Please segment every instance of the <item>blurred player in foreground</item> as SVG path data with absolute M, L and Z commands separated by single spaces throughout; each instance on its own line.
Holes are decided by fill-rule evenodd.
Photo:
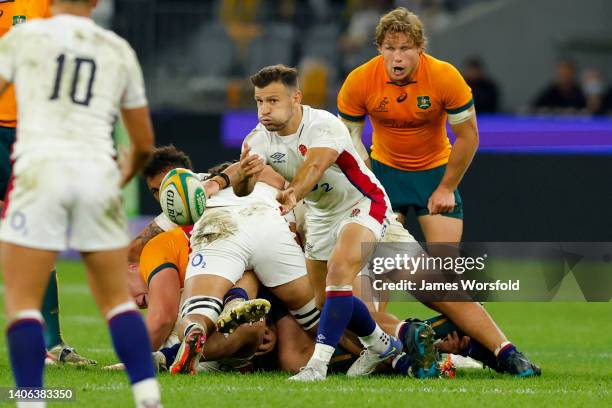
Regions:
M 115 350 L 126 366 L 137 407 L 161 407 L 159 389 L 151 357 L 151 346 L 143 320 L 129 296 L 126 279 L 128 237 L 120 190 L 144 165 L 153 148 L 153 135 L 141 70 L 134 52 L 125 41 L 111 32 L 96 26 L 90 17 L 97 0 L 58 1 L 53 4 L 53 18 L 29 22 L 9 32 L 0 42 L 0 89 L 4 90 L 9 82 L 14 82 L 19 109 L 18 134 L 13 153 L 14 179 L 5 203 L 4 219 L 0 228 L 1 258 L 6 289 L 7 337 L 13 373 L 17 387 L 42 387 L 45 352 L 42 315 L 39 311 L 47 282 L 58 252 L 70 247 L 81 252 L 94 298 L 108 322 Z M 130 155 L 117 167 L 111 134 L 113 122 L 120 109 L 132 143 Z
M 65 343 L 62 337 L 59 316 L 58 284 L 56 271 L 52 270 L 42 306 L 42 313 L 46 323 L 44 334 L 47 351 L 46 364 L 63 363 L 82 365 L 90 365 L 97 363 L 80 355 L 71 347 Z M 0 213 L 3 206 L 3 200 L 6 194 L 12 171 L 12 163 L 10 156 L 15 138 L 15 130 L 17 123 L 17 111 L 14 88 L 10 84 L 7 89 L 0 97 Z M 0 2 L 0 36 L 4 35 L 13 26 L 19 25 L 37 18 L 45 18 L 50 16 L 50 0 L 27 0 L 21 1 Z

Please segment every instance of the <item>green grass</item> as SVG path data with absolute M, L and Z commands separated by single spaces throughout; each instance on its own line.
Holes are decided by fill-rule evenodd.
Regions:
M 455 380 L 420 380 L 396 377 L 381 377 L 356 380 L 332 375 L 325 383 L 309 384 L 294 384 L 286 381 L 287 375 L 282 373 L 246 375 L 234 374 L 173 377 L 163 373 L 160 377 L 165 407 L 209 406 L 216 407 L 315 407 L 458 406 L 579 406 L 603 407 L 612 405 L 612 305 L 608 303 L 494 303 L 486 305 L 505 332 L 528 356 L 543 368 L 542 378 L 521 380 L 499 375 L 487 370 L 460 370 Z M 64 338 L 82 354 L 98 360 L 100 366 L 116 362 L 104 321 L 96 309 L 85 283 L 81 263 L 61 262 L 58 268 Z M 97 368 L 49 367 L 46 372 L 46 386 L 51 387 L 74 388 L 75 402 L 51 406 L 122 407 L 131 405 L 131 393 L 124 373 L 103 371 Z M 433 313 L 415 303 L 396 303 L 390 309 L 401 317 L 428 317 Z M 0 340 L 0 386 L 12 386 L 12 381 L 4 335 Z

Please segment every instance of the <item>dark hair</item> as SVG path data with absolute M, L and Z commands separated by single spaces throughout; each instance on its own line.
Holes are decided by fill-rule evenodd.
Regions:
M 281 64 L 264 67 L 255 74 L 250 77 L 251 82 L 255 87 L 262 88 L 267 86 L 273 82 L 281 82 L 286 86 L 296 88 L 298 85 L 298 72 L 296 68 L 286 66 Z
M 148 178 L 154 177 L 168 169 L 179 167 L 192 170 L 192 163 L 188 155 L 184 152 L 178 149 L 173 145 L 168 145 L 155 148 L 152 157 L 144 168 L 142 172 L 143 177 Z
M 237 162 L 235 161 L 227 161 L 216 165 L 212 167 L 207 170 L 207 173 L 214 174 L 223 172 L 226 169 L 233 164 Z

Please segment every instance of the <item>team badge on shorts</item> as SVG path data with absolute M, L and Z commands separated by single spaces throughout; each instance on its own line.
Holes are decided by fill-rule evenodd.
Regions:
M 360 213 L 360 209 L 358 208 L 354 208 L 351 213 L 350 217 L 357 217 Z
M 298 147 L 298 149 L 302 156 L 305 156 L 308 150 L 306 146 L 302 144 L 301 143 Z
M 419 108 L 424 110 L 429 108 L 430 107 L 431 107 L 430 97 L 428 96 L 417 96 L 417 105 Z

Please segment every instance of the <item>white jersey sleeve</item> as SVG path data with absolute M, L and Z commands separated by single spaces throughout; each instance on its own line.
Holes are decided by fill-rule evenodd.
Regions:
M 170 230 L 178 227 L 178 225 L 174 223 L 162 212 L 156 217 L 155 217 L 154 221 L 157 225 L 160 228 L 164 231 L 168 231 Z
M 127 109 L 134 109 L 143 107 L 147 105 L 147 101 L 145 93 L 145 89 L 144 80 L 141 68 L 135 53 L 132 48 L 128 46 L 128 50 L 126 54 L 127 84 L 121 99 L 121 107 Z
M 18 28 L 13 28 L 5 35 L 0 40 L 0 76 L 9 82 L 13 82 L 16 64 L 16 58 L 15 53 L 18 48 L 17 42 L 19 41 L 18 36 Z
M 255 154 L 259 155 L 264 162 L 264 164 L 268 164 L 268 152 L 270 143 L 267 137 L 265 131 L 261 130 L 262 125 L 259 125 L 249 133 L 244 140 L 242 147 L 241 152 L 244 151 L 245 144 L 248 144 L 251 149 L 251 154 Z
M 347 129 L 340 123 L 343 126 L 338 126 L 338 123 L 333 121 L 322 121 L 314 124 L 311 128 L 309 133 L 310 143 L 310 148 L 332 148 L 340 154 L 345 150 L 346 144 L 346 138 L 348 135 Z

